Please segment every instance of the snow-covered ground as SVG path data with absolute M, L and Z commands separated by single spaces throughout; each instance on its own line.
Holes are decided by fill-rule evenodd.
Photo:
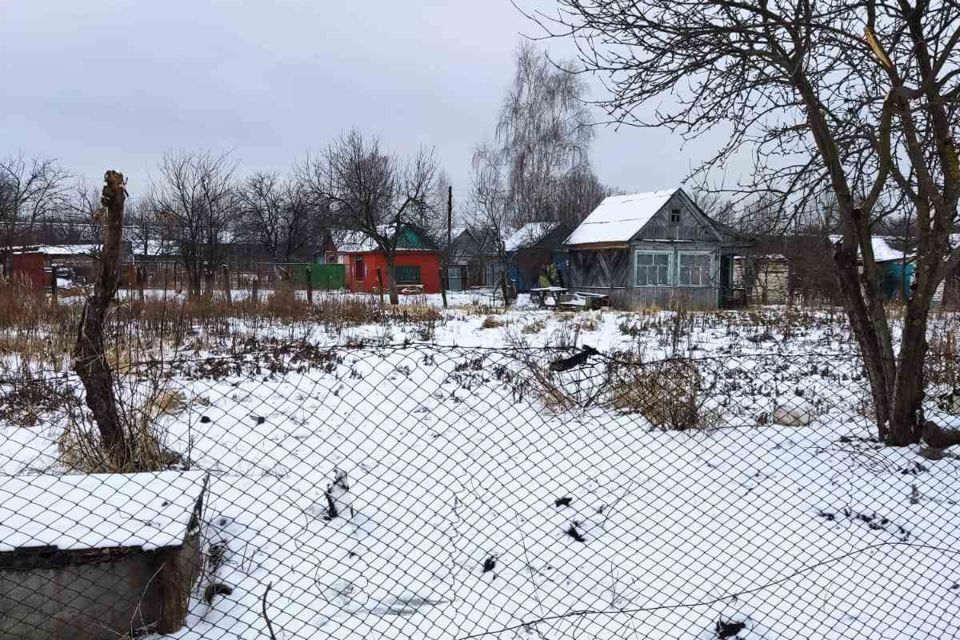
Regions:
M 204 543 L 222 561 L 206 568 L 185 629 L 173 636 L 193 640 L 268 637 L 260 601 L 270 584 L 266 608 L 278 638 L 739 638 L 751 640 L 960 637 L 960 461 L 952 457 L 929 461 L 913 449 L 890 449 L 872 442 L 863 384 L 842 315 L 821 311 L 799 314 L 781 309 L 677 316 L 599 311 L 563 315 L 522 305 L 504 314 L 488 310 L 489 293 L 450 295 L 450 307 L 437 322 L 352 327 L 337 333 L 320 326 L 250 326 L 238 321 L 237 330 L 260 341 L 241 355 L 213 352 L 177 354 L 175 385 L 184 394 L 186 408 L 162 419 L 169 444 L 212 475 L 204 521 Z M 647 363 L 674 356 L 698 358 L 704 425 L 682 432 L 660 429 L 641 413 L 623 412 L 610 399 L 610 366 L 627 357 Z M 56 439 L 63 424 L 52 417 L 34 428 L 0 426 L 0 466 L 5 474 L 27 474 L 56 469 Z M 548 379 L 581 402 L 568 408 L 549 401 L 530 370 L 587 345 L 609 354 Z M 284 342 L 324 347 L 351 344 L 331 351 L 285 352 L 264 367 L 260 357 Z M 203 602 L 203 590 L 216 581 L 232 591 Z M 953 317 L 940 316 L 933 331 L 953 326 Z M 439 296 L 404 302 L 439 306 Z M 346 473 L 346 481 L 331 489 L 338 471 Z M 330 499 L 340 513 L 329 518 Z

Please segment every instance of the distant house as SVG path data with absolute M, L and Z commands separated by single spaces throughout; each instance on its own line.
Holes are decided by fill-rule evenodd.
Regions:
M 492 287 L 496 285 L 499 277 L 499 268 L 495 233 L 490 230 L 474 228 L 465 228 L 455 232 L 447 252 L 447 260 L 448 270 L 447 274 L 448 288 L 455 291 L 478 287 Z
M 743 294 L 732 286 L 733 258 L 751 246 L 751 241 L 707 216 L 680 187 L 669 190 L 606 198 L 568 237 L 570 287 L 576 291 L 608 294 L 613 305 L 630 309 L 649 307 L 669 308 L 679 306 L 694 309 L 714 309 L 742 300 Z
M 509 269 L 508 275 L 520 293 L 539 286 L 541 278 L 552 274 L 553 278 L 564 281 L 556 284 L 566 284 L 567 257 L 563 241 L 570 235 L 571 229 L 568 225 L 554 222 L 535 222 L 523 225 L 504 239 L 504 246 L 508 257 Z
M 200 529 L 207 478 L 205 472 L 168 472 L 164 473 L 0 476 L 0 638 L 31 640 L 109 640 L 138 637 L 147 633 L 173 634 L 184 626 L 191 591 L 202 567 Z
M 872 252 L 879 271 L 879 282 L 877 282 L 882 297 L 887 300 L 902 299 L 909 295 L 911 286 L 915 275 L 915 261 L 912 252 L 890 246 L 893 239 L 881 236 L 871 236 L 871 243 Z M 832 235 L 829 239 L 832 246 L 841 240 L 841 235 Z
M 336 262 L 346 266 L 346 284 L 348 289 L 355 292 L 373 292 L 379 290 L 381 277 L 384 289 L 388 287 L 386 255 L 369 236 L 356 231 L 333 232 L 325 250 L 326 262 Z M 399 288 L 418 286 L 426 293 L 440 293 L 441 250 L 425 231 L 414 225 L 406 224 L 396 229 L 385 227 L 382 233 L 395 233 L 396 243 L 395 267 L 396 283 Z
M 99 267 L 99 245 L 86 243 L 81 244 L 41 245 L 22 246 L 12 251 L 9 258 L 9 274 L 14 278 L 28 283 L 39 290 L 51 287 L 54 270 L 60 279 L 75 282 L 91 281 Z M 132 261 L 131 243 L 125 242 L 122 247 L 121 265 L 129 265 Z

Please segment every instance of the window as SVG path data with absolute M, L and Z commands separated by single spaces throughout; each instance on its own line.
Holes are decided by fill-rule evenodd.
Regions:
M 712 256 L 708 253 L 679 253 L 678 285 L 683 286 L 707 286 L 711 285 Z
M 639 251 L 635 254 L 636 286 L 670 286 L 670 266 L 671 254 L 663 252 L 647 252 Z
M 421 271 L 419 266 L 400 265 L 395 267 L 395 272 L 396 282 L 399 285 L 414 284 L 421 284 Z
M 681 217 L 681 208 L 672 208 L 670 214 L 670 224 L 676 225 L 680 223 Z
M 365 278 L 365 266 L 364 261 L 362 257 L 358 257 L 354 259 L 354 280 L 362 282 Z

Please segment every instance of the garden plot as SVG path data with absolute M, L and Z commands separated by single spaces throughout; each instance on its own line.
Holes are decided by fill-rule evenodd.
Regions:
M 939 638 L 955 636 L 960 622 L 960 460 L 924 460 L 913 449 L 889 449 L 876 444 L 862 407 L 863 387 L 845 325 L 826 312 L 789 324 L 761 314 L 712 314 L 675 319 L 671 314 L 584 313 L 563 315 L 525 309 L 489 314 L 465 301 L 431 328 L 441 348 L 419 345 L 420 326 L 360 326 L 335 336 L 320 328 L 297 327 L 295 340 L 319 349 L 311 358 L 276 346 L 294 335 L 289 327 L 241 327 L 273 356 L 256 352 L 179 354 L 172 382 L 185 398 L 183 410 L 162 418 L 169 444 L 212 475 L 203 531 L 210 561 L 181 638 L 267 638 L 262 599 L 278 638 L 410 638 L 531 637 L 660 638 Z M 698 358 L 697 414 L 709 418 L 676 432 L 652 420 L 642 401 L 617 405 L 607 356 L 541 380 L 531 374 L 587 344 L 635 365 L 678 355 Z M 57 422 L 34 428 L 4 427 L 0 435 L 6 473 L 31 473 L 55 465 Z M 338 472 L 346 472 L 348 490 L 337 497 L 339 514 L 331 519 L 327 492 Z M 568 408 L 549 401 L 543 382 L 578 401 Z M 789 424 L 775 415 L 778 407 L 803 407 L 803 419 Z M 319 355 L 328 345 L 354 344 Z

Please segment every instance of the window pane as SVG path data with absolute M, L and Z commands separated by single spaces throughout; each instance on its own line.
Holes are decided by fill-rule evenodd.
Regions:
M 663 252 L 635 252 L 635 286 L 668 286 L 670 282 L 670 263 L 672 258 L 671 254 Z
M 682 254 L 679 256 L 680 272 L 680 284 L 691 286 L 708 286 L 710 283 L 712 260 L 711 254 Z
M 420 266 L 409 266 L 405 265 L 395 267 L 395 271 L 397 284 L 416 284 L 420 283 Z

